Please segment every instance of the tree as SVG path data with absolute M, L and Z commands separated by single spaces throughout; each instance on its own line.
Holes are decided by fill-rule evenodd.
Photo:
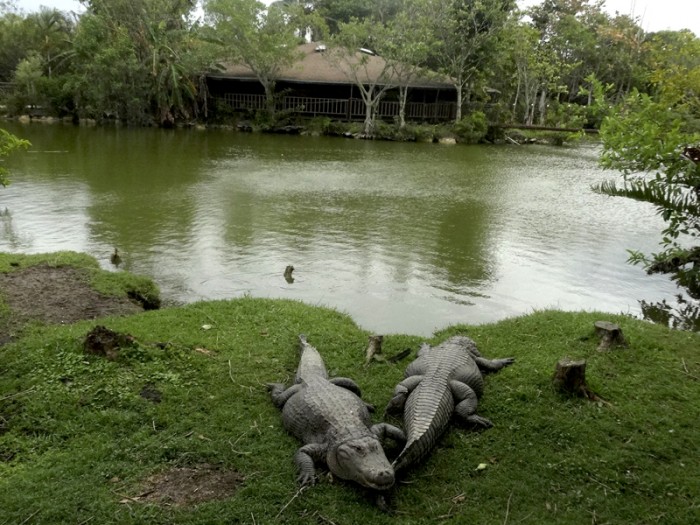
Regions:
M 109 116 L 131 123 L 149 123 L 154 117 L 160 125 L 172 125 L 177 118 L 189 119 L 198 112 L 199 89 L 200 81 L 211 62 L 205 47 L 197 38 L 188 18 L 195 5 L 191 0 L 90 0 L 84 2 L 88 8 L 78 24 L 74 45 L 74 76 L 71 87 L 83 114 L 97 118 Z
M 8 156 L 13 152 L 20 149 L 26 149 L 30 144 L 27 140 L 21 139 L 1 128 L 0 129 L 0 161 L 4 158 Z M 5 186 L 9 185 L 8 170 L 1 165 L 0 166 L 0 185 Z
M 301 40 L 296 28 L 305 26 L 299 19 L 305 16 L 299 5 L 283 4 L 267 9 L 264 4 L 256 0 L 207 0 L 204 4 L 207 20 L 213 27 L 212 40 L 220 44 L 220 57 L 233 62 L 243 63 L 251 69 L 263 87 L 265 93 L 267 110 L 270 116 L 275 116 L 275 84 L 281 70 L 291 65 L 299 56 L 298 46 Z
M 424 76 L 428 72 L 423 68 L 426 64 L 434 38 L 432 20 L 428 2 L 424 0 L 406 0 L 401 11 L 388 22 L 386 37 L 377 50 L 389 64 L 393 71 L 392 77 L 399 90 L 399 128 L 405 127 L 405 110 L 407 102 L 409 87 L 421 72 Z
M 380 43 L 386 40 L 386 27 L 378 23 L 367 20 L 363 21 L 354 20 L 347 23 L 340 23 L 338 33 L 331 38 L 331 48 L 326 52 L 326 56 L 340 69 L 345 73 L 348 78 L 358 89 L 365 106 L 364 135 L 370 136 L 374 133 L 376 109 L 385 92 L 395 86 L 394 69 L 391 62 L 376 56 L 372 50 L 374 41 Z
M 462 105 L 470 100 L 474 81 L 486 66 L 494 48 L 497 44 L 500 30 L 504 27 L 509 15 L 516 7 L 515 0 L 435 0 L 433 7 L 436 26 L 435 34 L 440 36 L 434 59 L 442 72 L 452 78 L 457 92 L 457 109 L 455 121 L 459 122 L 462 117 Z
M 607 168 L 620 170 L 625 178 L 622 187 L 609 181 L 597 186 L 598 191 L 617 196 L 623 196 L 653 203 L 666 223 L 661 244 L 663 250 L 650 256 L 631 251 L 630 262 L 644 265 L 648 273 L 666 273 L 696 301 L 700 301 L 700 175 L 700 41 L 688 33 L 664 39 L 664 45 L 656 49 L 663 60 L 658 62 L 650 77 L 654 85 L 653 95 L 633 91 L 616 114 L 606 118 L 601 128 L 603 144 L 602 163 Z

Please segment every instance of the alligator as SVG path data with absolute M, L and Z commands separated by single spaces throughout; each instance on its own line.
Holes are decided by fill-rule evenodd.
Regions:
M 426 457 L 448 426 L 453 412 L 465 422 L 487 428 L 492 426 L 491 421 L 476 414 L 478 398 L 482 395 L 484 386 L 482 373 L 494 372 L 514 362 L 514 358 L 489 360 L 481 356 L 473 340 L 465 336 L 453 336 L 434 348 L 424 343 L 418 353 L 418 358 L 407 367 L 404 380 L 397 385 L 384 415 L 403 411 L 403 419 L 407 440 L 404 448 L 392 464 L 396 474 Z
M 315 463 L 325 463 L 333 476 L 355 482 L 367 488 L 384 491 L 392 487 L 395 481 L 394 472 L 379 441 L 387 437 L 404 443 L 405 437 L 401 430 L 386 423 L 372 425 L 368 406 L 360 397 L 360 388 L 349 378 L 329 378 L 323 361 L 317 350 L 308 343 L 304 335 L 300 335 L 300 360 L 293 385 L 287 388 L 282 383 L 271 383 L 267 385 L 274 404 L 282 410 L 282 418 L 285 429 L 305 444 L 295 452 L 294 460 L 299 472 L 297 480 L 302 486 L 313 484 L 315 480 Z

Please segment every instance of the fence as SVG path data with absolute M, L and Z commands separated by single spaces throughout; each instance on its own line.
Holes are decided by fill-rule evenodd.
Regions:
M 275 110 L 289 110 L 301 115 L 314 116 L 327 116 L 351 120 L 363 120 L 365 116 L 365 105 L 361 99 L 340 99 L 290 96 L 285 96 L 278 101 L 275 106 Z M 405 115 L 406 119 L 421 120 L 449 120 L 455 117 L 455 103 L 448 102 L 422 103 L 410 102 L 406 104 Z M 264 95 L 258 95 L 231 93 L 227 93 L 219 98 L 233 109 L 257 110 L 266 108 L 266 100 Z M 399 115 L 399 103 L 395 101 L 379 101 L 376 117 L 389 119 Z

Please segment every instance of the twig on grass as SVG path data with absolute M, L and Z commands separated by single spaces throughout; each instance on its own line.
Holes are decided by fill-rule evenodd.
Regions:
M 311 517 L 317 517 L 321 520 L 332 525 L 337 525 L 333 521 L 319 513 L 318 511 L 314 511 L 314 512 Z
M 234 448 L 235 442 L 233 444 L 230 439 L 228 442 L 231 448 L 232 452 L 239 455 L 249 455 L 252 453 L 248 451 L 249 452 L 240 451 Z M 238 441 L 237 439 L 236 442 Z
M 682 358 L 681 360 L 685 374 L 687 375 L 691 378 L 697 381 L 698 380 L 700 380 L 698 377 L 690 373 L 686 364 L 685 360 Z
M 29 393 L 36 389 L 36 387 L 35 386 L 26 390 L 0 398 L 0 401 L 3 401 L 24 395 Z
M 276 520 L 286 509 L 289 505 L 307 489 L 307 485 L 303 485 L 305 486 L 300 487 L 298 491 L 295 494 L 281 509 L 275 517 Z
M 507 503 L 505 516 L 504 520 L 503 525 L 507 525 L 510 510 L 511 502 L 513 494 L 513 491 L 511 490 Z
M 26 523 L 31 519 L 37 514 L 39 513 L 40 509 L 38 509 L 30 515 L 23 521 L 19 524 L 22 525 L 23 525 Z
M 235 381 L 233 377 L 232 368 L 231 359 L 228 360 L 229 372 L 229 376 L 232 382 L 232 383 L 237 384 Z

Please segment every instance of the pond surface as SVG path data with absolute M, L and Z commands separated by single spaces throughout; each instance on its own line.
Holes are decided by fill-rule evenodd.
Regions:
M 616 174 L 599 170 L 595 145 L 561 148 L 538 146 L 453 146 L 365 141 L 331 138 L 276 136 L 219 131 L 94 128 L 4 122 L 2 127 L 33 142 L 28 153 L 11 158 L 12 185 L 0 191 L 0 251 L 31 253 L 70 250 L 92 253 L 108 269 L 113 248 L 117 246 L 123 261 L 119 268 L 154 277 L 166 301 L 178 302 L 250 296 L 297 299 L 347 312 L 365 329 L 379 333 L 403 333 L 429 336 L 434 330 L 456 323 L 484 323 L 545 308 L 639 314 L 638 299 L 655 300 L 671 297 L 677 288 L 664 276 L 647 276 L 641 268 L 628 265 L 626 248 L 656 252 L 663 224 L 649 204 L 594 194 L 589 186 Z M 286 266 L 294 265 L 293 284 L 282 277 Z

